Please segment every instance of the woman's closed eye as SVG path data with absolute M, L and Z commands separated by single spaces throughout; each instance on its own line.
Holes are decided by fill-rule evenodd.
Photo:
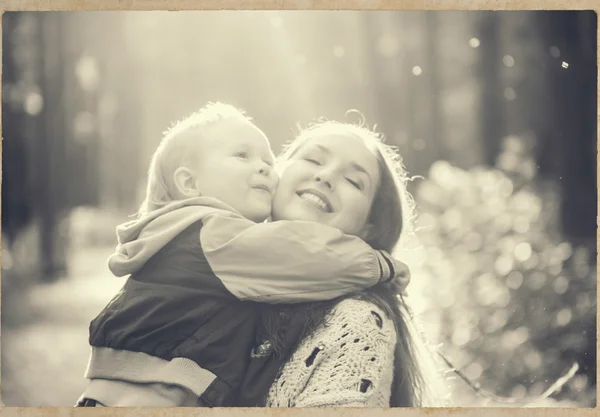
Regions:
M 362 190 L 363 188 L 363 186 L 361 182 L 350 178 L 346 178 L 347 181 L 354 187 L 359 190 Z
M 320 161 L 314 158 L 310 157 L 305 157 L 304 159 L 309 162 L 319 166 L 322 165 Z

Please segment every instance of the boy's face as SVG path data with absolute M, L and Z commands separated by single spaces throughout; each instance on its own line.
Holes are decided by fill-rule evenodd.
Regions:
M 197 167 L 192 167 L 195 173 L 200 194 L 216 198 L 238 210 L 245 217 L 256 222 L 263 222 L 270 214 L 273 195 L 277 186 L 278 178 L 273 169 L 274 157 L 267 138 L 264 133 L 250 122 L 241 120 L 226 120 L 205 128 L 206 139 L 202 141 Z

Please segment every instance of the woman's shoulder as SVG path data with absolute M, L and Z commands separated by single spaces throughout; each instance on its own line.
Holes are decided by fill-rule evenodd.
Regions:
M 335 406 L 353 406 L 380 407 L 389 406 L 390 392 L 393 378 L 394 349 L 396 341 L 396 335 L 392 321 L 381 308 L 369 301 L 350 298 L 338 302 L 331 311 L 324 325 L 303 341 L 290 360 L 285 366 L 282 373 L 270 390 L 269 404 L 276 406 L 310 407 Z
M 379 339 L 382 337 L 389 340 L 395 339 L 395 327 L 392 319 L 388 316 L 384 310 L 372 302 L 367 300 L 351 298 L 347 298 L 336 304 L 332 310 L 328 318 L 326 328 L 342 329 L 353 333 L 360 332 L 358 333 L 377 335 Z
M 332 310 L 332 315 L 367 316 L 374 313 L 382 316 L 382 320 L 391 322 L 391 320 L 384 311 L 384 310 L 373 302 L 364 299 L 350 298 L 346 298 L 337 303 Z
M 378 306 L 369 300 L 358 298 L 348 297 L 350 298 L 345 298 L 340 301 L 335 305 L 335 309 L 344 311 L 351 310 L 359 310 L 363 312 L 369 310 L 376 310 L 383 313 L 383 310 Z

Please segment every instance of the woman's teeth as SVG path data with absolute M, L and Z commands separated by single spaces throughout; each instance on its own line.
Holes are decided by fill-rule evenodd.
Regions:
M 307 201 L 311 202 L 312 203 L 318 207 L 323 211 L 325 212 L 329 212 L 328 205 L 324 200 L 317 196 L 311 193 L 307 192 L 300 194 L 300 197 Z

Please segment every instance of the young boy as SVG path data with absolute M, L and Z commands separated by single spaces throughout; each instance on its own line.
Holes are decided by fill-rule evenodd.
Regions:
M 131 275 L 123 288 L 90 325 L 91 356 L 86 375 L 90 382 L 77 405 L 82 406 L 224 406 L 232 404 L 248 363 L 255 336 L 260 302 L 287 303 L 332 299 L 406 274 L 405 267 L 383 252 L 374 250 L 360 239 L 320 224 L 299 221 L 263 223 L 270 215 L 272 198 L 278 180 L 272 166 L 274 159 L 266 136 L 240 111 L 229 105 L 211 103 L 167 132 L 151 161 L 146 198 L 140 210 L 140 218 L 117 227 L 119 243 L 109 262 L 110 269 L 117 276 Z

